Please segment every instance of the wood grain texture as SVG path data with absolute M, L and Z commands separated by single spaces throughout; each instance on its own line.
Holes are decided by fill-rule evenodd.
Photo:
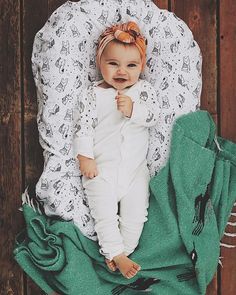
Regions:
M 171 10 L 175 12 L 177 16 L 183 19 L 188 25 L 192 31 L 195 39 L 198 43 L 201 49 L 203 57 L 203 78 L 204 80 L 202 92 L 201 108 L 207 110 L 212 114 L 217 114 L 217 50 L 216 37 L 217 29 L 216 25 L 217 5 L 216 0 L 195 0 L 191 1 L 185 0 L 171 0 Z
M 11 294 L 16 294 L 23 295 L 23 274 L 13 259 L 12 252 L 16 234 L 22 229 L 23 225 L 22 213 L 18 209 L 21 205 L 20 195 L 21 193 L 21 121 L 21 66 L 20 57 L 21 53 L 20 42 L 20 1 L 14 0 L 2 0 L 0 3 L 0 38 L 1 42 L 0 51 L 0 143 L 0 237 L 0 295 Z
M 31 60 L 32 48 L 35 34 L 40 30 L 47 20 L 48 16 L 48 0 L 24 0 L 22 9 L 23 33 L 23 76 L 22 78 L 23 82 L 23 91 L 24 119 L 24 171 L 24 187 L 30 186 L 34 195 L 35 190 L 35 186 L 43 170 L 43 163 L 42 150 L 39 144 L 39 138 L 36 119 L 37 113 L 37 102 L 36 91 L 33 79 L 31 67 Z M 27 291 L 27 295 L 43 295 L 44 293 L 28 276 L 26 279 Z
M 23 19 L 23 57 L 22 55 L 23 63 L 23 88 L 24 96 L 23 94 L 24 115 L 24 143 L 25 151 L 24 149 L 25 161 L 25 185 L 27 185 L 38 178 L 42 170 L 42 151 L 38 142 L 38 133 L 36 120 L 37 110 L 37 102 L 36 91 L 33 79 L 31 67 L 31 60 L 32 48 L 35 34 L 46 22 L 48 15 L 48 5 L 47 0 L 34 0 L 34 3 L 30 0 L 25 0 L 22 11 Z M 34 22 L 31 21 L 33 17 Z
M 48 0 L 48 15 L 51 15 L 53 12 L 55 10 L 60 6 L 66 2 L 65 0 Z M 80 2 L 78 1 L 70 1 L 73 2 Z
M 168 9 L 168 0 L 153 0 L 154 3 L 161 9 Z
M 231 140 L 236 141 L 236 103 L 235 105 L 236 97 L 236 60 L 235 56 L 236 44 L 236 1 L 232 0 L 224 0 L 220 2 L 220 110 L 221 128 L 221 132 L 222 136 L 226 137 Z
M 225 138 L 230 139 L 236 142 L 236 60 L 235 56 L 236 42 L 236 1 L 232 0 L 219 0 L 220 8 L 220 62 L 220 128 L 221 136 Z M 236 286 L 236 248 L 228 249 L 223 247 L 221 252 L 223 267 L 221 270 L 221 295 L 231 295 L 235 294 Z M 232 245 L 236 245 L 236 237 L 224 237 L 223 242 Z M 236 227 L 228 225 L 225 232 L 232 233 L 236 233 Z M 236 217 L 231 216 L 230 222 L 236 222 Z M 234 208 L 234 212 L 236 212 L 236 208 Z
M 0 107 L 1 105 L 0 112 L 19 112 L 21 107 L 19 96 L 20 92 L 20 70 L 19 66 L 20 58 L 20 11 L 19 1 L 12 1 L 2 0 L 0 3 L 0 38 L 1 42 L 0 51 Z
M 21 127 L 21 113 L 17 112 L 6 114 L 0 114 L 0 142 L 5 144 L 0 144 L 0 215 L 0 233 L 1 237 L 0 242 L 0 295 L 11 294 L 18 294 L 23 295 L 23 274 L 21 270 L 13 259 L 12 254 L 16 234 L 22 230 L 23 226 L 23 218 L 22 214 L 18 209 L 21 205 L 20 194 L 21 196 L 21 160 L 20 153 L 21 141 L 20 137 Z
M 24 109 L 26 113 L 31 113 L 36 114 L 37 110 L 37 106 L 36 91 L 33 79 L 31 65 L 31 60 L 32 48 L 35 35 L 44 25 L 46 23 L 48 16 L 48 0 L 24 0 L 22 9 L 23 25 L 23 33 L 22 37 L 23 41 L 23 70 L 24 92 Z M 32 23 L 32 19 L 34 20 Z
M 29 184 L 34 184 L 38 179 L 42 171 L 43 163 L 42 150 L 39 144 L 36 118 L 37 114 L 37 100 L 36 91 L 33 79 L 31 65 L 32 48 L 35 34 L 40 30 L 47 20 L 48 14 L 48 5 L 47 0 L 34 0 L 34 3 L 30 0 L 25 0 L 22 13 L 23 15 L 23 81 L 24 99 L 23 103 L 24 107 L 24 143 L 25 151 L 24 149 L 25 161 L 25 187 Z M 31 21 L 32 16 L 34 20 L 33 25 Z
M 208 285 L 206 293 L 206 295 L 218 295 L 218 274 L 217 271 L 213 279 L 212 278 L 212 282 Z

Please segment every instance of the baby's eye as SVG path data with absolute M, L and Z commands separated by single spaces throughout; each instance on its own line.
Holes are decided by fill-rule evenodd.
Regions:
M 136 67 L 138 65 L 134 64 L 129 64 L 128 67 Z
M 117 65 L 117 63 L 115 62 L 109 62 L 109 65 Z

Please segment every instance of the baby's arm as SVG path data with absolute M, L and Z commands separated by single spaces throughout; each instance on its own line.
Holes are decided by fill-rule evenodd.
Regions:
M 79 97 L 79 115 L 78 120 L 76 126 L 77 131 L 75 132 L 73 146 L 74 150 L 74 154 L 76 158 L 79 162 L 80 170 L 83 175 L 87 177 L 92 178 L 98 175 L 98 173 L 95 160 L 94 161 L 93 144 L 94 137 L 95 119 L 91 114 L 92 99 L 93 99 L 92 95 L 91 88 L 88 88 L 81 93 Z
M 157 95 L 156 91 L 152 86 L 151 84 L 145 81 L 144 81 L 142 86 L 143 86 L 140 92 L 140 96 L 139 100 L 134 102 L 133 104 L 133 108 L 132 113 L 130 120 L 140 125 L 147 127 L 151 127 L 157 124 L 159 115 L 160 113 L 160 108 L 159 104 L 157 100 Z

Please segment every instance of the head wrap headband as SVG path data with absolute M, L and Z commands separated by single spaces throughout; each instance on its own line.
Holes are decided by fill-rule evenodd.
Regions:
M 100 64 L 101 56 L 105 48 L 108 44 L 110 42 L 113 40 L 117 40 L 123 43 L 128 44 L 134 44 L 138 49 L 140 53 L 142 61 L 142 68 L 143 70 L 146 62 L 146 40 L 141 34 L 138 25 L 134 22 L 131 21 L 126 23 L 122 24 L 115 25 L 106 29 L 102 34 L 99 39 L 99 43 L 98 44 L 96 60 L 97 60 L 97 64 L 100 68 Z

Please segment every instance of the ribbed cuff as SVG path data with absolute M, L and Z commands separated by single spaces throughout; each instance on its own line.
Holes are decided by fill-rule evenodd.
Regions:
M 80 138 L 74 139 L 73 146 L 73 155 L 76 160 L 77 158 L 77 156 L 78 154 L 86 157 L 94 159 L 93 144 L 93 138 L 91 137 L 82 137 Z

